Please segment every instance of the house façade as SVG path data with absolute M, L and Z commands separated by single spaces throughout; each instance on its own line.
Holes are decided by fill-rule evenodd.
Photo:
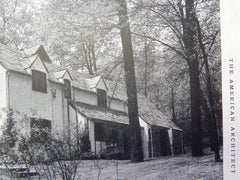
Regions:
M 21 52 L 4 45 L 0 44 L 0 109 L 4 108 L 24 113 L 30 117 L 25 129 L 29 133 L 34 123 L 39 123 L 38 128 L 47 126 L 52 133 L 64 131 L 68 131 L 70 136 L 74 136 L 74 130 L 86 130 L 88 135 L 89 151 L 97 156 L 108 157 L 112 154 L 117 154 L 121 158 L 128 158 L 130 145 L 128 132 L 129 124 L 127 110 L 127 99 L 125 87 L 119 83 L 104 79 L 100 76 L 92 77 L 53 63 L 42 45 Z M 183 153 L 183 146 L 182 131 L 150 102 L 144 97 L 138 94 L 139 121 L 141 126 L 142 146 L 145 159 L 153 157 L 175 155 Z M 77 139 L 73 137 L 72 140 Z

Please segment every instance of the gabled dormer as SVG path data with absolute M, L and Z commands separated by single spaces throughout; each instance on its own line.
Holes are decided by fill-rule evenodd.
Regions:
M 31 72 L 32 78 L 32 90 L 40 92 L 47 93 L 47 78 L 48 70 L 45 64 L 38 55 L 34 55 L 31 59 L 32 59 L 32 61 L 30 65 L 26 69 L 30 74 Z
M 97 102 L 98 106 L 105 107 L 107 107 L 108 103 L 107 95 L 108 89 L 108 88 L 104 80 L 101 76 L 99 76 L 89 79 L 89 82 L 90 88 L 94 90 L 95 92 L 96 90 L 97 98 Z
M 48 63 L 52 63 L 51 59 L 49 57 L 43 45 L 38 45 L 26 50 L 24 50 L 24 57 L 27 58 L 37 55 L 38 55 L 43 62 Z
M 55 72 L 55 76 L 58 80 L 64 84 L 64 92 L 65 98 L 71 98 L 71 92 L 72 80 L 73 80 L 68 70 L 61 70 L 63 71 Z

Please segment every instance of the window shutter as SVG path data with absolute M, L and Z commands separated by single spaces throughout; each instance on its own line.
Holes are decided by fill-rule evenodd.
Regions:
M 64 79 L 64 83 L 65 93 L 65 98 L 71 98 L 71 84 L 70 80 L 66 79 Z
M 42 72 L 36 70 L 32 70 L 32 89 L 36 91 L 43 92 L 45 92 L 46 94 L 47 90 L 47 81 L 46 74 Z
M 107 96 L 106 91 L 99 89 L 97 89 L 97 91 L 98 105 L 101 106 L 106 107 L 107 105 Z

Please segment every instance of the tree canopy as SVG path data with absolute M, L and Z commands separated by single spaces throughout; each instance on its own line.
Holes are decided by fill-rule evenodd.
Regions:
M 128 14 L 132 39 L 136 76 L 137 91 L 143 94 L 155 104 L 158 109 L 166 113 L 185 133 L 185 142 L 187 146 L 191 144 L 196 147 L 192 142 L 203 143 L 203 146 L 216 145 L 216 137 L 209 127 L 221 131 L 221 88 L 220 33 L 219 10 L 219 0 L 158 0 L 154 1 L 144 0 L 128 0 Z M 120 28 L 118 18 L 118 1 L 92 0 L 87 1 L 81 0 L 48 0 L 38 3 L 28 0 L 16 0 L 12 1 L 0 0 L 0 43 L 15 47 L 21 50 L 40 44 L 46 47 L 53 61 L 64 66 L 92 75 L 100 74 L 109 79 L 118 81 L 123 78 L 122 71 L 123 58 L 121 45 Z M 191 142 L 190 136 L 194 136 L 202 135 Z M 198 118 L 196 126 L 191 126 L 191 122 L 195 122 Z M 201 147 L 197 154 L 201 155 Z M 196 134 L 191 133 L 192 128 Z M 197 108 L 198 113 L 194 112 Z M 221 133 L 216 136 L 221 136 Z

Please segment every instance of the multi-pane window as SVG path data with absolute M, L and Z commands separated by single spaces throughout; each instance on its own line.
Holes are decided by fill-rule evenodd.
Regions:
M 47 91 L 47 82 L 46 73 L 36 70 L 32 70 L 32 88 L 33 90 L 46 93 Z
M 99 106 L 101 106 L 106 107 L 107 105 L 107 96 L 106 91 L 105 91 L 101 89 L 97 89 L 97 101 Z
M 65 98 L 71 98 L 71 84 L 70 80 L 66 79 L 64 79 L 64 86 L 65 94 Z

